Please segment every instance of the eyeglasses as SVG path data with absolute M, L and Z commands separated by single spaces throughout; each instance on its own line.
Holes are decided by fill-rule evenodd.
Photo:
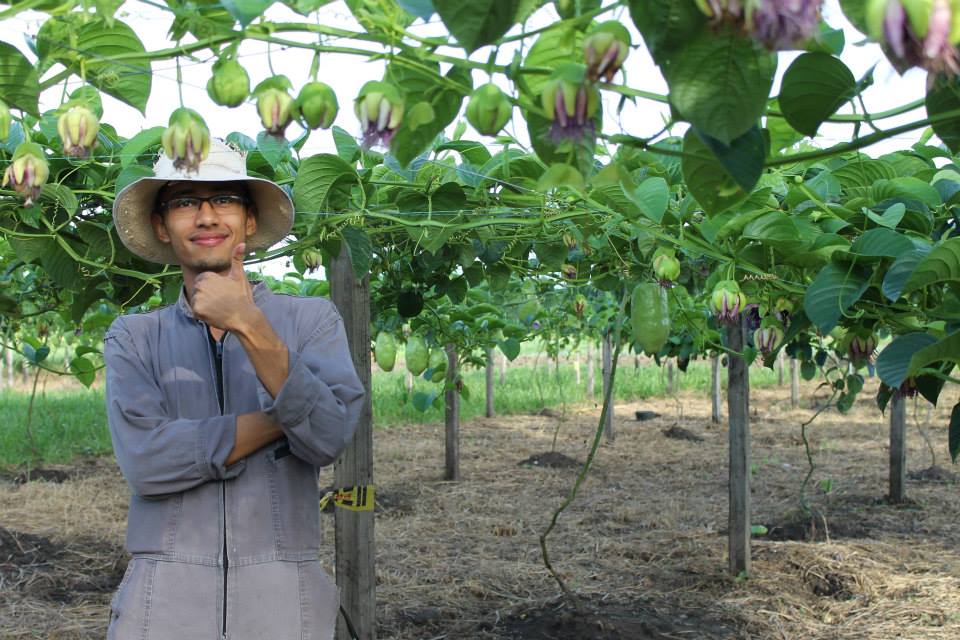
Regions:
M 195 214 L 199 212 L 204 202 L 208 202 L 216 213 L 220 214 L 236 212 L 242 206 L 248 204 L 249 200 L 244 196 L 229 194 L 221 194 L 207 197 L 189 196 L 174 198 L 163 203 L 161 207 L 171 214 L 178 215 Z

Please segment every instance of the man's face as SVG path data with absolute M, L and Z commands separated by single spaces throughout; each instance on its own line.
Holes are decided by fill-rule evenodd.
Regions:
M 159 193 L 157 204 L 158 212 L 151 216 L 154 232 L 160 241 L 169 243 L 182 268 L 197 273 L 204 271 L 226 272 L 230 269 L 234 247 L 256 231 L 257 221 L 248 198 L 241 185 L 226 182 L 220 183 L 184 182 L 172 182 Z M 197 198 L 213 198 L 204 201 Z

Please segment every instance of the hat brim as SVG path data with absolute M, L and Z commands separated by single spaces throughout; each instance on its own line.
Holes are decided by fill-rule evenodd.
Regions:
M 113 206 L 113 219 L 121 241 L 133 253 L 148 261 L 163 264 L 180 264 L 169 243 L 161 242 L 155 235 L 150 219 L 155 207 L 156 196 L 162 187 L 172 181 L 179 181 L 185 178 L 169 178 L 143 177 L 128 185 L 116 196 Z M 293 204 L 286 192 L 276 184 L 266 179 L 244 176 L 208 178 L 190 177 L 185 180 L 200 182 L 242 181 L 246 184 L 257 209 L 257 231 L 246 239 L 247 252 L 267 249 L 286 237 L 289 233 L 294 221 L 294 209 Z

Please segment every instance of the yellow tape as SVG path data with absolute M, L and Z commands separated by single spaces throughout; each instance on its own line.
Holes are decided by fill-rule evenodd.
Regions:
M 323 510 L 332 499 L 335 506 L 353 511 L 373 511 L 375 502 L 375 489 L 374 485 L 366 485 L 340 489 L 326 493 L 320 500 L 320 509 Z

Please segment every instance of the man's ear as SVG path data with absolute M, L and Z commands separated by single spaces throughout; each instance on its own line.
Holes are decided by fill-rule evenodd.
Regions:
M 256 205 L 252 204 L 247 207 L 246 215 L 245 228 L 246 237 L 249 237 L 256 233 L 257 229 L 257 213 Z
M 161 242 L 169 244 L 171 241 L 170 237 L 165 225 L 164 219 L 160 214 L 152 213 L 151 216 L 151 222 L 155 235 Z

